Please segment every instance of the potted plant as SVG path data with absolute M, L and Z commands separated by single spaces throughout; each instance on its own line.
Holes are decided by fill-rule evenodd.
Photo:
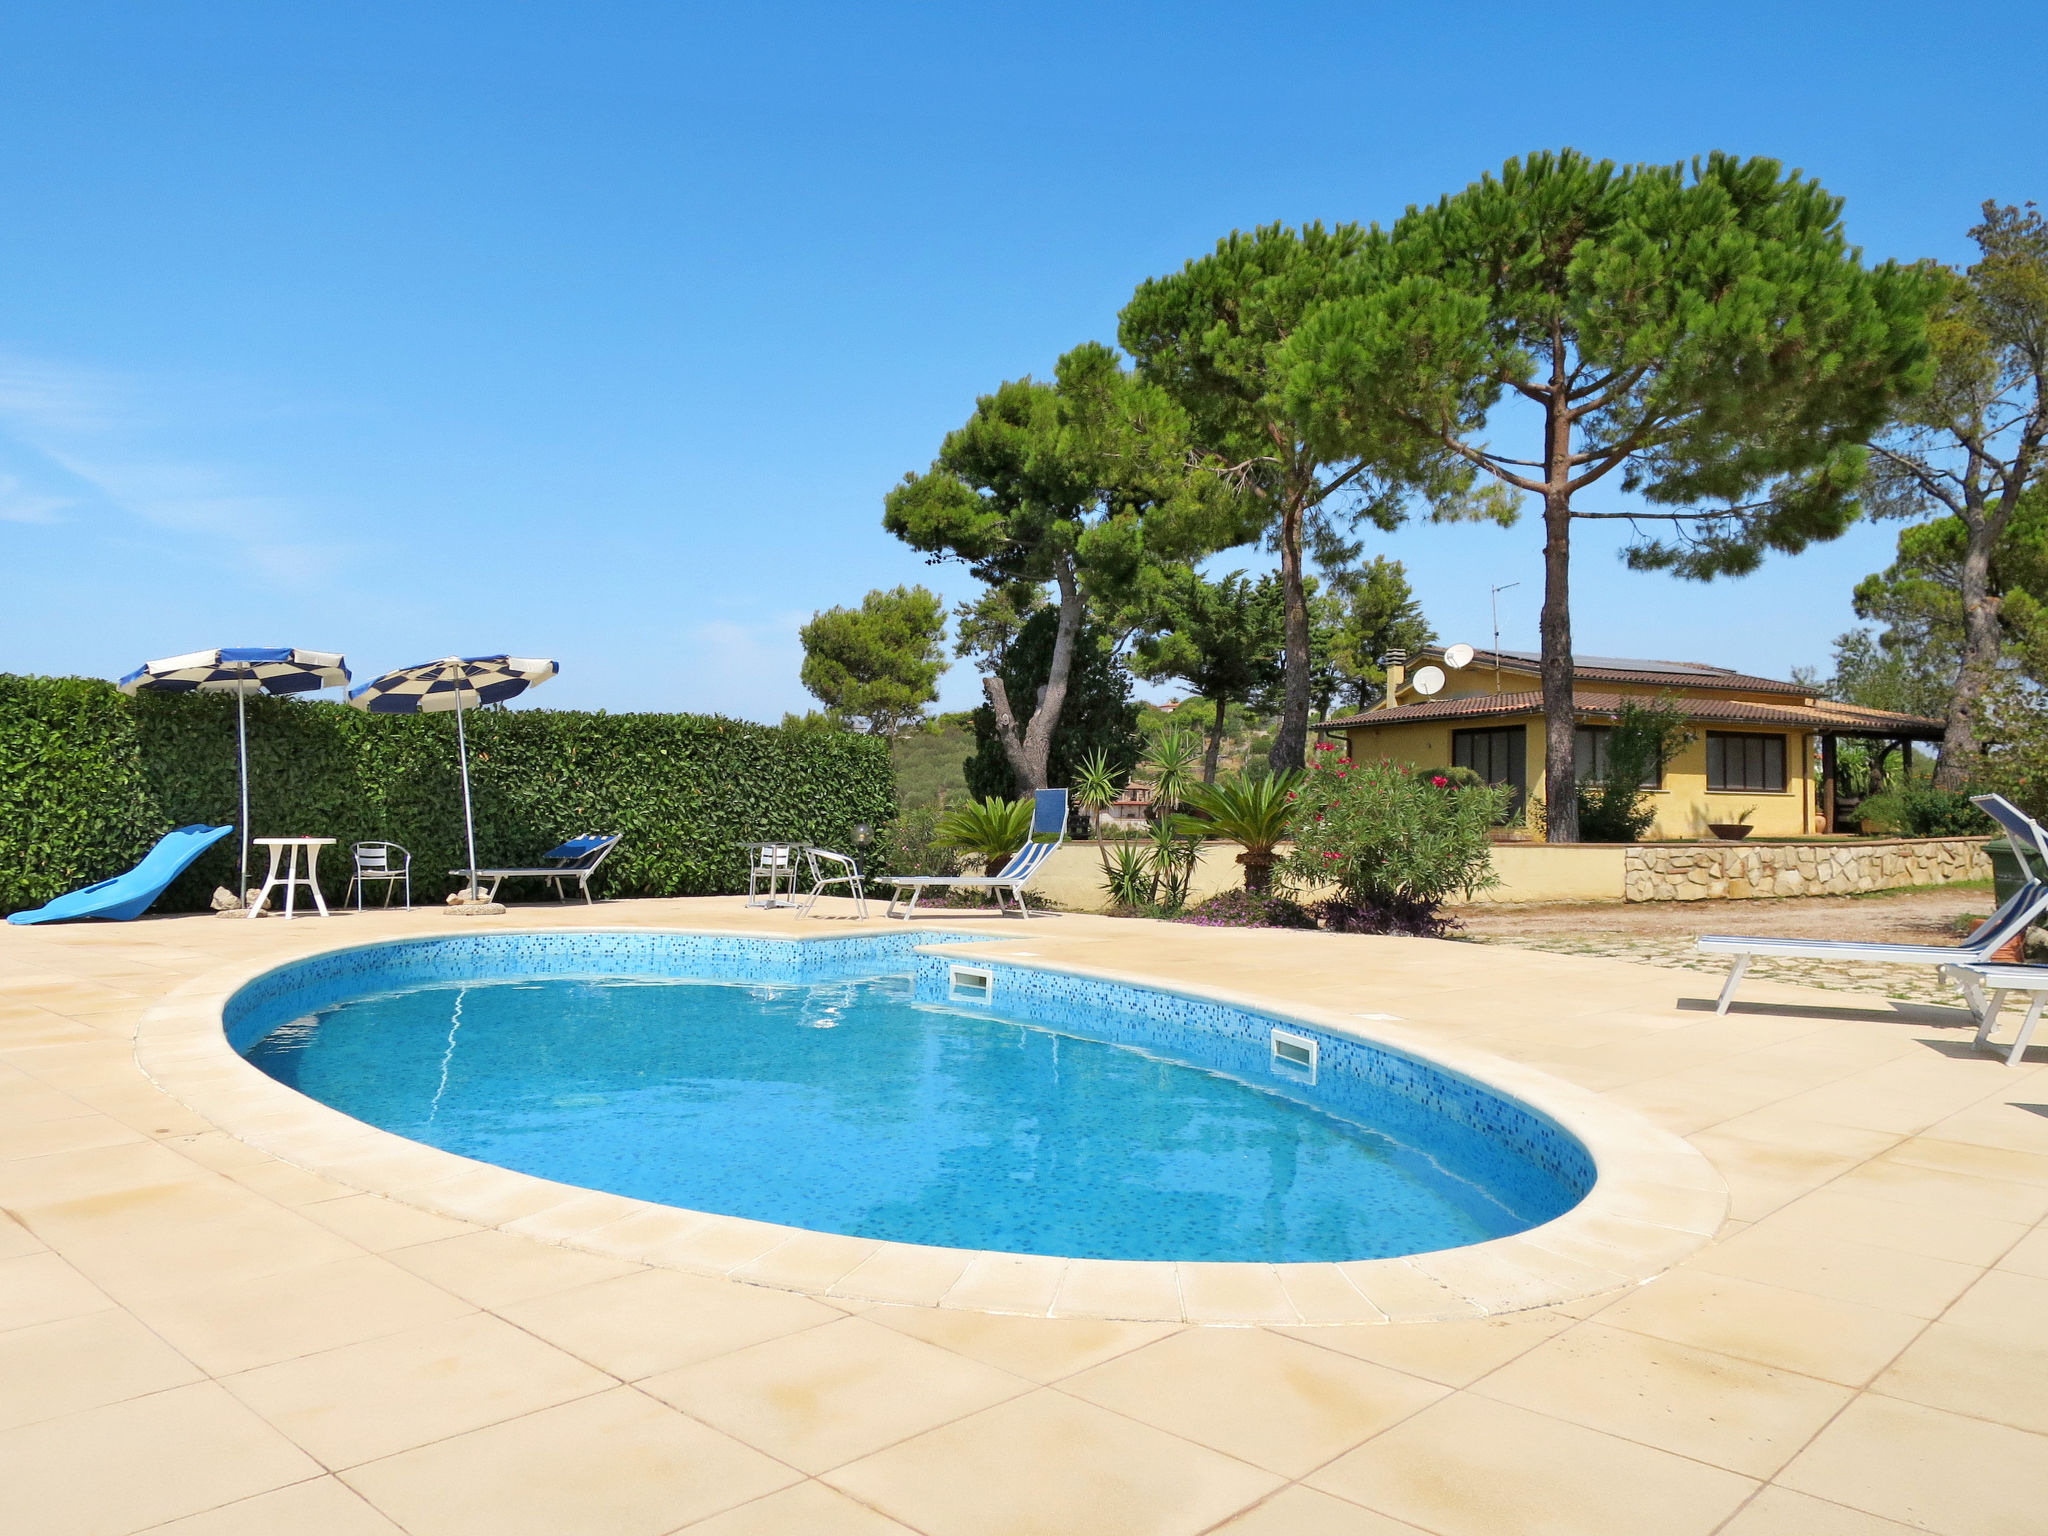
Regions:
M 1753 829 L 1749 823 L 1755 811 L 1755 806 L 1743 808 L 1734 822 L 1709 822 L 1708 828 L 1718 839 L 1730 841 L 1738 841 L 1749 836 Z

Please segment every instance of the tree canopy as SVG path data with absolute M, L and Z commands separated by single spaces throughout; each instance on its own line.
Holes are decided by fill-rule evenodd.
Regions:
M 854 723 L 870 733 L 892 738 L 922 720 L 925 707 L 935 699 L 937 681 L 948 665 L 943 653 L 945 611 L 939 598 L 925 587 L 899 587 L 868 592 L 859 609 L 838 607 L 818 613 L 799 631 L 805 653 L 801 683 L 825 704 L 832 717 Z
M 1701 579 L 1750 571 L 1769 549 L 1790 552 L 1841 533 L 1857 515 L 1868 441 L 1902 395 L 1926 383 L 1928 275 L 1890 263 L 1867 269 L 1843 235 L 1838 198 L 1774 161 L 1714 154 L 1686 165 L 1620 167 L 1568 151 L 1533 154 L 1362 241 L 1355 290 L 1318 307 L 1286 344 L 1286 400 L 1315 440 L 1346 446 L 1363 458 L 1400 461 L 1403 441 L 1439 448 L 1456 462 L 1421 490 L 1438 504 L 1460 512 L 1535 497 L 1544 515 L 1546 586 L 1541 625 L 1549 837 L 1576 841 L 1569 561 L 1572 520 L 1586 517 L 1666 524 L 1667 534 L 1637 541 L 1629 562 Z M 1583 507 L 1576 498 L 1608 479 L 1648 505 Z M 1524 437 L 1518 452 L 1496 446 L 1501 427 Z
M 1933 517 L 1923 528 L 1906 530 L 1894 569 L 1858 591 L 1859 605 L 1917 611 L 1937 629 L 1952 625 L 1957 666 L 1947 706 L 1938 783 L 1956 788 L 1976 761 L 1980 744 L 1978 712 L 2014 633 L 2034 629 L 2040 612 L 2020 572 L 2038 572 L 2041 486 L 2048 461 L 2048 224 L 2035 209 L 1984 204 L 1982 222 L 1970 231 L 1981 258 L 1966 271 L 1930 270 L 1938 295 L 1930 332 L 1933 363 L 1930 386 L 1910 399 L 1872 443 L 1875 509 L 1882 515 Z
M 1203 762 L 1203 783 L 1213 783 L 1229 704 L 1245 702 L 1274 686 L 1281 671 L 1279 656 L 1284 638 L 1283 609 L 1279 579 L 1271 573 L 1254 581 L 1238 570 L 1212 582 L 1188 565 L 1160 574 L 1131 653 L 1131 670 L 1147 679 L 1178 679 L 1214 708 Z
M 1114 601 L 1151 559 L 1179 557 L 1211 547 L 1219 517 L 1228 519 L 1227 497 L 1188 468 L 1181 415 L 1165 395 L 1128 374 L 1110 349 L 1090 342 L 1061 357 L 1052 384 L 1020 378 L 979 399 L 970 421 L 947 435 L 929 471 L 907 476 L 886 498 L 884 526 L 903 541 L 935 557 L 961 561 L 999 597 L 999 614 L 974 605 L 975 635 L 994 622 L 992 645 L 980 643 L 987 707 L 1019 793 L 1047 786 L 1053 739 L 1063 710 L 1088 596 Z M 1036 592 L 1053 589 L 1051 653 L 1040 693 L 1013 694 L 997 661 Z
M 1329 572 L 1319 605 L 1326 617 L 1326 645 L 1331 667 L 1350 695 L 1347 704 L 1358 711 L 1371 707 L 1387 676 L 1378 659 L 1398 649 L 1413 654 L 1439 638 L 1424 615 L 1401 562 L 1378 555 L 1363 567 Z
M 1270 758 L 1276 771 L 1303 767 L 1313 692 L 1311 619 L 1305 559 L 1311 553 L 1356 552 L 1345 541 L 1350 529 L 1366 523 L 1388 531 L 1401 523 L 1405 486 L 1440 480 L 1436 447 L 1411 437 L 1362 440 L 1355 434 L 1333 432 L 1291 392 L 1287 346 L 1317 310 L 1355 290 L 1369 234 L 1358 226 L 1311 223 L 1297 231 L 1278 224 L 1229 235 L 1209 255 L 1187 262 L 1180 272 L 1143 282 L 1121 314 L 1118 337 L 1143 377 L 1165 389 L 1186 414 L 1189 440 L 1205 471 L 1234 487 L 1244 506 L 1247 539 L 1262 532 L 1279 557 L 1285 648 L 1280 724 Z M 1469 511 L 1445 494 L 1432 503 L 1439 515 Z

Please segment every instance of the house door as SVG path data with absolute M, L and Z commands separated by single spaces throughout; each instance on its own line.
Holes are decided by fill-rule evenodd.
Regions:
M 1510 817 L 1519 814 L 1526 800 L 1527 784 L 1525 767 L 1526 727 L 1519 725 L 1505 728 L 1456 730 L 1452 734 L 1452 758 L 1454 766 L 1470 768 L 1491 784 L 1510 784 L 1515 793 L 1509 812 Z

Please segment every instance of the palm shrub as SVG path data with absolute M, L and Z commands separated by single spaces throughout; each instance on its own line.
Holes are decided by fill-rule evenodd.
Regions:
M 1274 867 L 1279 862 L 1278 847 L 1286 836 L 1295 811 L 1295 798 L 1302 776 L 1293 771 L 1254 777 L 1240 773 L 1228 776 L 1211 785 L 1197 783 L 1188 789 L 1189 805 L 1207 818 L 1209 830 L 1243 846 L 1236 860 L 1244 869 L 1244 888 L 1259 896 L 1270 891 Z
M 1008 801 L 992 796 L 945 813 L 937 825 L 936 846 L 983 858 L 985 876 L 997 875 L 1010 856 L 1029 839 L 1034 805 L 1028 800 Z
M 1141 911 L 1154 906 L 1158 882 L 1147 847 L 1135 837 L 1121 836 L 1104 842 L 1100 850 L 1104 875 L 1104 887 L 1113 909 L 1121 911 Z
M 1296 884 L 1335 886 L 1337 900 L 1325 905 L 1324 919 L 1332 926 L 1367 931 L 1441 932 L 1444 921 L 1438 909 L 1454 892 L 1470 893 L 1499 882 L 1492 868 L 1491 832 L 1513 791 L 1505 786 L 1435 784 L 1407 767 L 1384 761 L 1357 763 L 1324 744 L 1311 754 L 1310 766 L 1295 790 L 1294 853 L 1279 866 Z

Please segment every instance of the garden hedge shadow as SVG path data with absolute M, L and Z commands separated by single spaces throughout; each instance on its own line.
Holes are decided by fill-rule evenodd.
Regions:
M 895 816 L 893 774 L 886 740 L 845 732 L 790 731 L 712 716 L 488 709 L 467 714 L 478 856 L 483 865 L 527 865 L 564 838 L 591 830 L 626 834 L 595 884 L 604 896 L 667 896 L 721 893 L 745 889 L 744 840 L 789 839 L 851 850 L 859 823 L 879 828 Z M 234 700 L 227 695 L 144 695 L 131 701 L 103 680 L 0 675 L 0 910 L 18 911 L 129 868 L 168 829 L 193 822 L 232 824 L 237 820 Z M 349 843 L 385 839 L 412 851 L 415 902 L 437 903 L 459 883 L 446 874 L 465 863 L 453 716 L 373 716 L 332 701 L 256 697 L 247 704 L 253 834 L 334 836 L 339 845 L 322 853 L 321 885 L 334 902 L 348 881 Z M 239 839 L 227 838 L 210 850 L 166 892 L 153 911 L 205 910 L 216 885 L 234 885 Z M 268 854 L 252 847 L 251 882 L 261 878 Z M 538 891 L 513 885 L 505 893 L 516 900 Z

